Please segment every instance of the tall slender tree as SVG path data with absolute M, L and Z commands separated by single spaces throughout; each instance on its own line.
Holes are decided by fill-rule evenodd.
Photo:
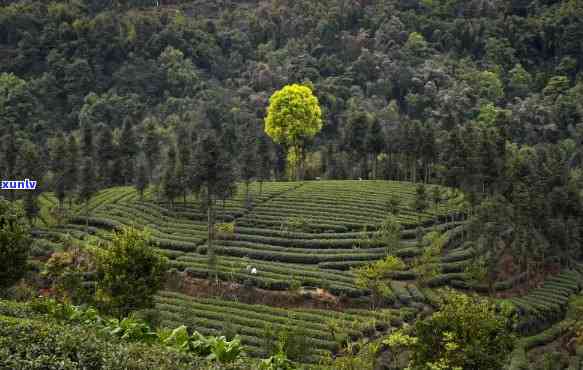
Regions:
M 165 167 L 166 168 L 163 177 L 162 190 L 164 197 L 171 203 L 172 207 L 176 198 L 180 193 L 180 184 L 179 180 L 177 176 L 177 159 L 176 150 L 173 144 L 168 150 L 167 159 Z
M 89 123 L 83 125 L 81 134 L 82 138 L 83 157 L 94 158 L 95 152 L 94 137 L 94 133 L 92 127 Z
M 119 140 L 119 154 L 123 159 L 123 163 L 124 167 L 123 172 L 123 185 L 131 184 L 133 181 L 135 169 L 134 168 L 135 158 L 139 152 L 139 148 L 132 125 L 130 123 L 128 119 L 124 123 Z
M 4 175 L 6 179 L 14 180 L 16 175 L 16 167 L 18 158 L 19 146 L 16 135 L 16 127 L 12 124 L 7 131 L 7 133 L 4 138 L 3 152 L 4 167 L 5 171 Z M 8 198 L 11 200 L 15 200 L 15 192 L 11 190 L 8 194 Z
M 74 195 L 76 191 L 78 186 L 79 176 L 79 167 L 78 163 L 79 155 L 79 147 L 75 136 L 71 134 L 67 140 L 67 158 L 65 166 L 64 188 L 68 195 L 69 201 L 69 208 L 71 208 Z
M 137 167 L 137 172 L 136 176 L 135 187 L 138 192 L 140 196 L 140 200 L 144 198 L 144 193 L 148 185 L 148 178 L 147 167 L 144 161 L 140 161 Z
M 103 125 L 100 130 L 100 134 L 98 139 L 96 152 L 97 176 L 97 180 L 101 186 L 106 187 L 111 185 L 114 179 L 111 178 L 111 172 L 112 160 L 116 158 L 115 147 L 113 141 L 113 135 L 111 129 L 107 126 Z
M 385 138 L 382 127 L 377 117 L 373 117 L 368 127 L 366 139 L 366 144 L 365 144 L 367 153 L 370 155 L 372 164 L 372 178 L 376 180 L 377 174 L 377 159 L 379 155 L 385 148 Z
M 59 208 L 62 209 L 63 203 L 66 197 L 66 173 L 67 149 L 66 140 L 64 135 L 62 132 L 58 134 L 53 143 L 53 149 L 51 161 L 54 183 L 54 187 L 53 189 L 56 197 L 59 202 Z
M 269 142 L 267 136 L 261 133 L 258 137 L 257 155 L 258 157 L 258 173 L 257 175 L 259 183 L 259 191 L 260 195 L 262 194 L 263 182 L 270 179 L 273 162 L 271 150 Z
M 90 158 L 85 158 L 81 170 L 81 180 L 79 194 L 79 199 L 84 203 L 85 207 L 86 229 L 87 232 L 89 220 L 89 202 L 93 195 L 96 193 L 97 189 L 95 183 L 95 174 L 93 164 L 93 160 Z
M 21 170 L 23 177 L 32 181 L 36 181 L 36 189 L 28 189 L 24 197 L 24 208 L 25 214 L 31 226 L 33 225 L 40 211 L 40 207 L 38 201 L 38 197 L 42 191 L 41 184 L 43 178 L 45 174 L 45 167 L 43 163 L 39 149 L 36 145 L 31 142 L 27 142 L 22 146 L 21 159 Z
M 252 125 L 248 124 L 244 129 L 240 141 L 240 149 L 239 164 L 240 174 L 245 186 L 245 200 L 246 206 L 249 206 L 251 202 L 249 188 L 252 179 L 256 177 L 258 173 L 257 168 L 257 135 Z
M 215 204 L 217 199 L 221 199 L 226 194 L 225 190 L 235 181 L 233 165 L 230 159 L 221 149 L 215 133 L 212 130 L 204 134 L 200 139 L 195 151 L 194 158 L 195 170 L 193 176 L 194 176 L 195 192 L 200 193 L 204 190 L 206 193 L 206 205 L 208 224 L 207 246 L 209 266 L 213 272 L 216 281 L 217 281 L 216 262 L 216 257 L 214 248 L 215 228 Z
M 144 139 L 143 145 L 143 149 L 146 159 L 148 166 L 148 176 L 149 182 L 152 182 L 152 177 L 153 171 L 160 158 L 161 151 L 160 136 L 157 130 L 157 126 L 155 121 L 151 120 L 147 120 L 145 127 Z

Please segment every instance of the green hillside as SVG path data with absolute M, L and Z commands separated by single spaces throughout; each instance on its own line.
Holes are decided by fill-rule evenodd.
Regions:
M 583 365 L 583 0 L 0 0 L 0 370 L 188 368 L 231 370 L 581 370 Z M 86 335 L 91 340 L 76 353 L 74 349 Z M 22 340 L 9 338 L 19 331 L 26 332 Z

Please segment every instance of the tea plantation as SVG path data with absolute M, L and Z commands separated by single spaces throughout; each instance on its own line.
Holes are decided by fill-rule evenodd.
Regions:
M 156 308 L 162 326 L 171 328 L 184 325 L 206 335 L 216 335 L 227 332 L 239 335 L 249 355 L 260 358 L 266 355 L 266 339 L 272 332 L 300 330 L 309 351 L 294 359 L 300 363 L 315 364 L 340 351 L 347 339 L 371 338 L 387 332 L 438 306 L 446 287 L 467 291 L 487 292 L 489 288 L 475 282 L 467 270 L 480 254 L 473 244 L 464 242 L 463 198 L 450 189 L 440 188 L 441 199 L 428 204 L 422 212 L 414 211 L 415 189 L 414 184 L 388 181 L 313 181 L 309 182 L 267 182 L 261 186 L 251 184 L 248 199 L 245 185 L 240 183 L 235 197 L 217 204 L 218 235 L 214 248 L 218 257 L 212 269 L 208 263 L 207 216 L 202 200 L 189 196 L 177 200 L 172 204 L 161 199 L 153 188 L 140 197 L 130 186 L 102 190 L 86 204 L 65 205 L 67 222 L 60 223 L 57 202 L 51 193 L 42 194 L 42 216 L 46 227 L 35 227 L 33 253 L 42 257 L 66 243 L 79 246 L 94 245 L 110 239 L 113 231 L 125 225 L 133 225 L 149 230 L 154 247 L 169 258 L 172 276 L 182 283 L 171 284 L 156 296 Z M 540 287 L 523 296 L 500 300 L 500 304 L 510 304 L 518 316 L 515 329 L 519 335 L 536 335 L 564 318 L 568 302 L 581 289 L 583 268 L 578 265 L 548 280 Z M 401 226 L 401 241 L 390 252 L 406 261 L 408 267 L 389 276 L 390 293 L 385 302 L 392 308 L 370 311 L 371 291 L 356 284 L 353 269 L 383 259 L 387 253 L 387 246 L 378 236 L 378 229 L 391 211 Z M 203 297 L 184 293 L 185 281 L 196 285 L 203 281 L 212 281 L 214 274 L 223 283 L 247 292 L 256 290 L 294 296 L 306 292 L 324 292 L 334 298 L 327 309 L 245 303 L 230 296 Z M 442 248 L 438 254 L 425 258 L 428 245 L 423 236 L 435 230 L 443 235 Z M 521 276 L 507 281 L 497 281 L 494 291 L 503 292 L 512 288 Z M 422 277 L 423 265 L 434 272 L 428 278 Z M 400 199 L 396 209 L 389 209 L 394 198 Z

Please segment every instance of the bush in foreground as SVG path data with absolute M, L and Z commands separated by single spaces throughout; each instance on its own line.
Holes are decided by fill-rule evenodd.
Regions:
M 106 248 L 94 250 L 98 277 L 97 294 L 97 299 L 106 311 L 119 317 L 127 316 L 132 311 L 154 307 L 153 296 L 162 286 L 165 273 L 168 268 L 168 260 L 150 247 L 148 235 L 133 227 L 126 227 L 112 237 L 112 241 Z

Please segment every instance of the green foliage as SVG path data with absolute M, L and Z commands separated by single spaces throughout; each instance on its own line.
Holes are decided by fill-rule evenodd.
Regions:
M 397 220 L 395 216 L 392 215 L 387 217 L 379 227 L 378 231 L 374 234 L 374 238 L 381 244 L 386 248 L 387 255 L 392 255 L 398 248 L 400 243 L 401 235 L 401 224 Z
M 420 213 L 424 212 L 428 207 L 429 206 L 428 197 L 425 186 L 425 185 L 421 183 L 417 185 L 415 197 L 411 208 L 417 212 Z
M 406 266 L 404 262 L 398 258 L 393 256 L 388 256 L 383 259 L 371 264 L 353 269 L 352 271 L 355 277 L 355 284 L 359 287 L 369 289 L 371 290 L 373 294 L 372 301 L 373 307 L 378 304 L 379 299 L 385 299 L 391 297 L 391 291 L 386 282 L 386 279 L 389 273 L 403 270 Z
M 273 355 L 268 358 L 261 360 L 260 365 L 260 370 L 293 370 L 295 367 L 292 361 L 288 359 L 284 353 L 281 351 Z
M 312 94 L 312 90 L 307 86 L 294 84 L 285 87 L 281 90 L 274 93 L 270 100 L 270 104 L 265 122 L 265 130 L 267 134 L 279 143 L 285 144 L 291 147 L 297 147 L 305 140 L 311 138 L 317 134 L 322 128 L 321 113 L 320 107 L 317 98 Z
M 395 216 L 399 214 L 400 208 L 399 210 L 400 204 L 400 200 L 396 195 L 392 195 L 386 203 L 386 208 L 388 212 Z
M 64 252 L 56 252 L 52 254 L 46 263 L 42 272 L 42 276 L 50 279 L 55 292 L 65 300 L 75 304 L 90 303 L 94 302 L 94 285 L 87 286 L 83 275 L 88 271 L 90 262 L 88 256 L 77 249 L 72 249 Z
M 448 239 L 448 234 L 435 231 L 432 231 L 425 235 L 422 243 L 425 247 L 425 248 L 421 256 L 415 258 L 413 265 L 420 283 L 426 285 L 439 275 L 439 267 L 434 261 L 440 256 L 443 250 L 445 243 Z
M 104 248 L 95 250 L 95 257 L 98 276 L 97 299 L 106 310 L 120 317 L 126 316 L 129 312 L 153 306 L 152 296 L 161 288 L 168 264 L 167 259 L 161 256 L 149 246 L 149 235 L 133 227 L 127 227 L 112 236 L 112 242 Z
M 380 342 L 368 342 L 363 339 L 356 342 L 349 342 L 343 356 L 339 356 L 335 358 L 330 357 L 323 360 L 320 362 L 327 368 L 342 370 L 372 370 L 375 368 L 375 364 L 380 346 Z
M 321 130 L 323 125 L 321 109 L 318 100 L 313 94 L 311 88 L 303 85 L 294 84 L 286 86 L 272 95 L 265 120 L 265 131 L 275 142 L 283 144 L 290 149 L 289 152 L 293 163 L 297 164 L 298 168 L 298 179 L 302 179 L 301 167 L 305 158 L 304 147 L 307 141 L 312 138 Z
M 109 336 L 121 339 L 125 342 L 138 342 L 154 344 L 159 344 L 200 357 L 204 357 L 210 361 L 216 361 L 220 363 L 231 363 L 237 360 L 242 356 L 243 348 L 239 337 L 235 337 L 231 342 L 224 337 L 205 336 L 195 331 L 191 336 L 184 325 L 173 330 L 167 329 L 162 329 L 157 332 L 152 331 L 149 325 L 140 319 L 131 316 L 120 319 L 106 319 L 101 317 L 94 308 L 84 308 L 67 304 L 63 304 L 53 299 L 38 298 L 31 302 L 30 306 L 33 311 L 44 314 L 63 322 L 73 322 L 94 327 Z
M 400 357 L 403 352 L 410 349 L 417 344 L 417 338 L 407 334 L 405 329 L 400 329 L 393 332 L 386 338 L 381 343 L 388 348 L 390 352 L 391 356 L 391 364 L 395 369 L 399 364 Z
M 422 369 L 439 369 L 443 368 L 462 369 L 470 368 L 475 369 L 483 369 L 502 368 L 513 348 L 515 340 L 509 329 L 510 325 L 509 318 L 497 312 L 496 306 L 485 299 L 461 294 L 451 293 L 442 307 L 428 319 L 417 321 L 415 325 L 415 333 L 417 341 L 413 348 L 412 367 Z
M 93 308 L 86 309 L 61 303 L 48 299 L 38 299 L 27 305 L 8 304 L 4 301 L 0 301 L 0 362 L 11 369 L 40 368 L 53 367 L 57 362 L 62 369 L 101 369 L 105 368 L 144 369 L 222 369 L 221 362 L 217 366 L 216 361 L 202 358 L 196 353 L 185 351 L 176 351 L 172 343 L 164 342 L 163 337 L 151 332 L 147 325 L 134 319 L 114 320 L 103 320 Z M 225 351 L 225 344 L 215 346 L 217 353 L 222 353 L 222 358 L 227 363 L 234 358 L 240 359 L 239 352 L 233 349 Z M 256 368 L 255 364 L 239 361 L 229 369 L 249 369 Z M 207 340 L 214 343 L 213 338 Z M 220 337 L 216 342 L 221 343 Z
M 17 204 L 6 200 L 0 197 L 0 289 L 6 289 L 22 278 L 26 272 L 27 260 L 30 248 L 29 229 L 25 220 L 23 209 Z
M 239 359 L 242 354 L 243 348 L 239 337 L 235 337 L 233 340 L 229 341 L 223 336 L 219 337 L 211 337 L 207 340 L 210 340 L 211 354 L 206 358 L 212 361 L 217 361 L 221 363 L 232 363 Z
M 20 78 L 12 73 L 0 73 L 0 123 L 5 127 L 14 124 L 25 126 L 32 111 L 34 100 L 32 95 L 29 91 L 27 81 Z
M 152 342 L 158 339 L 156 333 L 151 331 L 150 327 L 144 322 L 140 320 L 137 320 L 131 317 L 127 317 L 122 319 L 111 319 L 107 321 L 103 330 L 112 336 L 116 336 L 128 342 Z

